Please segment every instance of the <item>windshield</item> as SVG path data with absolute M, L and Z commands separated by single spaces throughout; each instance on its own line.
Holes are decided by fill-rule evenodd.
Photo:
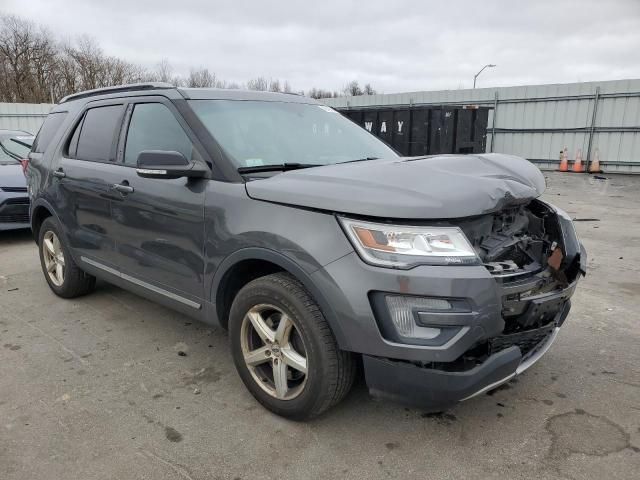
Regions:
M 378 139 L 331 108 L 321 105 L 262 101 L 212 100 L 193 100 L 189 103 L 206 127 L 238 167 L 254 167 L 283 164 L 322 165 L 365 159 L 397 157 L 395 152 Z
M 30 136 L 20 136 L 22 137 L 8 138 L 0 140 L 0 164 L 14 164 L 21 159 L 25 159 L 29 153 L 30 149 L 29 145 L 32 143 L 34 137 Z

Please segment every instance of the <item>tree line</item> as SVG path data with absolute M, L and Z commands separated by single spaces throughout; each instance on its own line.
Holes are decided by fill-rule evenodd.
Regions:
M 187 87 L 244 88 L 253 90 L 305 94 L 302 90 L 294 90 L 288 81 L 260 76 L 250 79 L 243 84 L 223 80 L 207 68 L 192 68 L 187 76 L 177 74 L 167 59 L 163 59 L 152 69 L 106 54 L 93 38 L 84 35 L 73 41 L 60 41 L 45 27 L 14 15 L 0 15 L 0 102 L 55 103 L 65 96 L 75 92 L 122 84 L 154 81 Z M 358 80 L 352 80 L 340 91 L 312 87 L 305 95 L 315 98 L 328 98 L 346 95 L 371 95 L 376 93 L 369 83 L 360 88 Z

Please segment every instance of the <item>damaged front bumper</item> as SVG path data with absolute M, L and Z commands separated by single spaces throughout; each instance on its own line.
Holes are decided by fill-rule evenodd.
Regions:
M 364 355 L 363 359 L 367 385 L 373 395 L 408 404 L 414 405 L 426 410 L 437 411 L 450 407 L 458 402 L 469 399 L 499 386 L 525 371 L 540 359 L 554 342 L 562 325 L 570 310 L 570 300 L 566 301 L 552 323 L 542 328 L 518 334 L 505 335 L 500 339 L 502 348 L 490 355 L 480 364 L 468 370 L 454 371 L 428 367 L 409 362 Z M 524 347 L 522 343 L 534 338 L 539 339 L 532 348 Z M 577 282 L 573 283 L 563 294 L 570 296 Z
M 572 297 L 580 277 L 586 273 L 586 252 L 578 239 L 570 217 L 560 209 L 538 202 L 538 211 L 554 211 L 556 222 L 546 220 L 547 231 L 554 231 L 559 243 L 562 247 L 561 266 L 538 268 L 536 273 L 522 269 L 514 273 L 492 274 L 499 299 L 504 327 L 500 333 L 484 336 L 453 361 L 415 362 L 370 355 L 363 356 L 367 384 L 373 394 L 416 405 L 429 410 L 440 410 L 495 388 L 525 371 L 541 358 L 553 343 L 570 310 Z M 471 313 L 455 315 L 459 325 L 467 324 Z M 418 321 L 428 317 L 418 313 Z M 487 325 L 488 318 L 480 323 Z M 434 320 L 426 319 L 433 325 Z M 444 317 L 455 318 L 450 314 Z

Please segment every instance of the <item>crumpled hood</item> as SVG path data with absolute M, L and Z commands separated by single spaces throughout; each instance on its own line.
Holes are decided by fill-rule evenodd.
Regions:
M 23 173 L 21 164 L 17 163 L 13 164 L 6 165 L 0 164 L 0 187 L 26 187 L 26 179 Z
M 246 187 L 249 196 L 255 199 L 331 211 L 367 216 L 401 219 L 438 219 L 467 217 L 497 211 L 509 205 L 527 202 L 541 195 L 545 188 L 544 177 L 538 168 L 528 161 L 516 156 L 501 154 L 483 154 L 479 155 L 441 155 L 425 157 L 408 157 L 347 163 L 285 172 L 269 178 L 247 182 Z

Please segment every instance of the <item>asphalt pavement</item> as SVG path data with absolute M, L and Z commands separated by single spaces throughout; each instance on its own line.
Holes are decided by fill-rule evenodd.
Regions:
M 423 479 L 427 478 L 486 479 L 640 479 L 640 177 L 605 175 L 604 181 L 587 175 L 546 173 L 549 187 L 544 197 L 575 216 L 577 231 L 589 254 L 589 271 L 573 298 L 573 308 L 554 346 L 535 366 L 507 385 L 436 415 L 370 398 L 363 382 L 358 383 L 343 403 L 309 424 L 287 421 L 264 410 L 244 388 L 231 362 L 226 332 L 202 324 L 103 282 L 91 296 L 68 301 L 55 297 L 44 282 L 31 232 L 0 232 L 0 479 L 303 479 L 310 478 Z

